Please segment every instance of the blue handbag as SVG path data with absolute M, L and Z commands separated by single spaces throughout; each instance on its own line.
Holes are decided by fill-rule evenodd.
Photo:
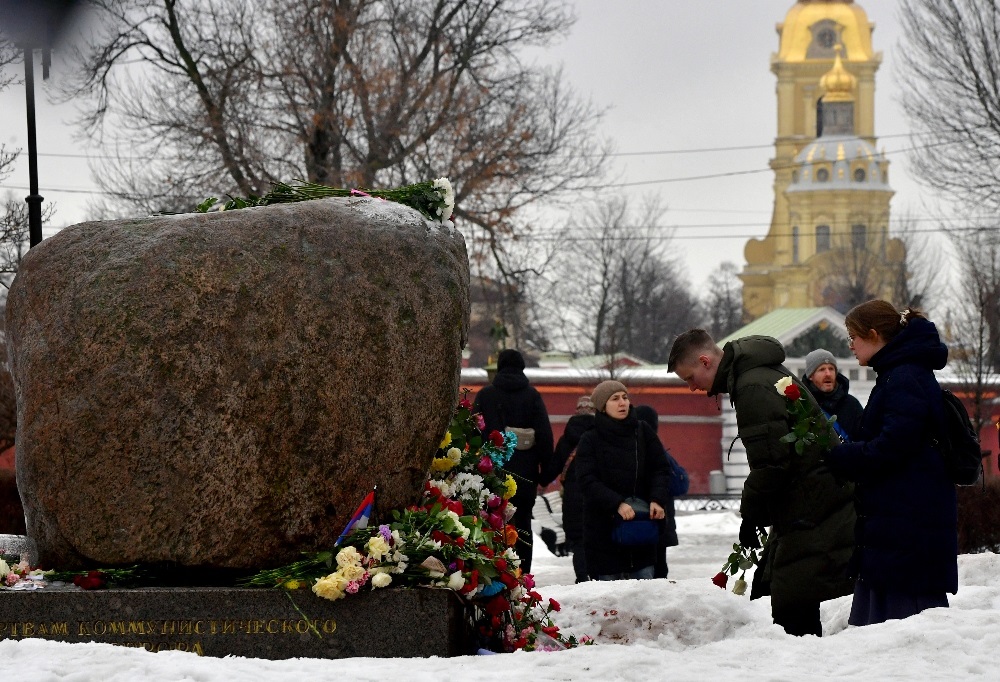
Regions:
M 668 489 L 671 496 L 676 497 L 687 494 L 689 487 L 689 477 L 686 471 L 671 455 L 665 448 L 664 451 L 671 471 L 671 475 L 668 484 Z
M 649 504 L 639 498 L 626 498 L 625 503 L 629 504 L 635 512 L 635 517 L 631 520 L 619 519 L 612 533 L 612 539 L 614 543 L 624 546 L 639 546 L 656 544 L 659 538 L 660 524 L 649 518 Z

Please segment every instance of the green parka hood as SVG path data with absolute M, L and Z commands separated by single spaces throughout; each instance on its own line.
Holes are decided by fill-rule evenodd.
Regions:
M 728 342 L 723 348 L 723 357 L 708 395 L 712 396 L 722 393 L 730 394 L 731 399 L 735 400 L 734 396 L 736 377 L 756 367 L 782 364 L 786 358 L 783 346 L 774 338 L 766 336 L 747 336 Z

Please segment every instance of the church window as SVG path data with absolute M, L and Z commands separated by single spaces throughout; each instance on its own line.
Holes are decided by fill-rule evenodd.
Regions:
M 853 177 L 856 182 L 864 182 L 866 178 L 866 174 L 865 169 L 861 168 L 856 168 L 853 173 Z
M 866 226 L 862 224 L 853 224 L 851 230 L 851 238 L 852 248 L 856 250 L 862 250 L 866 248 Z
M 829 180 L 829 170 L 826 168 L 820 168 L 816 170 L 815 177 L 818 182 L 825 182 Z
M 830 229 L 829 225 L 817 225 L 816 230 L 816 252 L 819 253 L 830 250 Z

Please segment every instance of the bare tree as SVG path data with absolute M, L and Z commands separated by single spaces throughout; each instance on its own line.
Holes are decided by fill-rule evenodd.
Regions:
M 970 205 L 1000 206 L 1000 40 L 1000 0 L 902 0 L 900 7 L 904 38 L 898 53 L 901 58 L 902 103 L 919 141 L 911 159 L 915 177 L 930 187 L 944 192 Z
M 516 280 L 517 271 L 504 261 L 503 241 L 527 230 L 521 209 L 592 185 L 604 170 L 606 149 L 595 133 L 601 113 L 569 91 L 561 74 L 524 63 L 519 54 L 522 47 L 546 45 L 567 32 L 573 20 L 565 0 L 207 0 L 182 3 L 175 0 L 93 0 L 105 27 L 79 59 L 84 68 L 66 96 L 87 98 L 86 130 L 129 152 L 97 174 L 104 189 L 146 210 L 189 209 L 209 193 L 262 194 L 277 180 L 299 179 L 349 187 L 396 186 L 447 174 L 456 188 L 457 216 L 469 234 L 473 258 L 492 262 L 502 279 Z
M 558 235 L 560 247 L 554 262 L 543 280 L 548 282 L 548 289 L 535 299 L 549 304 L 542 315 L 551 334 L 570 350 L 596 355 L 629 352 L 651 361 L 664 361 L 675 334 L 699 322 L 697 303 L 685 280 L 680 264 L 666 254 L 671 237 L 662 224 L 663 210 L 657 199 L 646 199 L 638 209 L 631 209 L 626 199 L 615 198 L 596 202 L 571 221 Z
M 738 276 L 740 268 L 734 263 L 727 261 L 720 264 L 710 275 L 708 281 L 708 289 L 702 301 L 708 323 L 708 330 L 715 339 L 721 339 L 742 326 L 746 316 L 742 300 L 742 283 Z
M 958 294 L 948 317 L 946 330 L 951 342 L 950 364 L 971 394 L 973 410 L 971 416 L 978 432 L 988 423 L 991 413 L 986 403 L 997 394 L 996 382 L 1000 375 L 1000 225 L 994 224 L 956 234 L 952 240 L 962 266 Z

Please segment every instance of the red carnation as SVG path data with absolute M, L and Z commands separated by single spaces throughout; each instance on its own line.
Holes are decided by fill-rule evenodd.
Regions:
M 557 612 L 561 610 L 561 606 L 560 605 L 555 599 L 551 598 L 550 597 L 549 602 L 549 603 L 552 609 L 553 610 Z
M 104 578 L 103 574 L 95 570 L 91 570 L 86 576 L 82 575 L 75 576 L 73 580 L 74 584 L 86 590 L 97 589 L 104 587 Z
M 489 439 L 492 445 L 499 448 L 504 447 L 504 438 L 503 434 L 496 430 L 493 430 L 489 435 Z
M 467 399 L 463 398 L 463 399 L 459 401 L 458 406 L 464 409 L 471 409 L 473 406 L 471 402 Z
M 712 582 L 720 588 L 725 589 L 727 585 L 728 578 L 727 574 L 723 572 L 720 572 L 712 578 Z
M 559 630 L 559 626 L 554 625 L 542 627 L 542 631 L 547 634 L 554 637 L 558 634 Z
M 787 387 L 785 388 L 784 395 L 789 399 L 793 401 L 797 401 L 801 398 L 801 394 L 800 390 L 796 384 L 792 383 Z
M 501 593 L 488 600 L 483 608 L 490 616 L 495 616 L 506 611 L 509 611 L 511 607 L 510 603 L 505 596 Z
M 514 589 L 518 584 L 517 579 L 511 574 L 507 572 L 503 572 L 499 574 L 499 579 L 506 587 L 510 589 Z
M 495 562 L 496 568 L 500 571 L 505 571 L 508 566 L 508 562 L 503 558 L 498 558 Z

